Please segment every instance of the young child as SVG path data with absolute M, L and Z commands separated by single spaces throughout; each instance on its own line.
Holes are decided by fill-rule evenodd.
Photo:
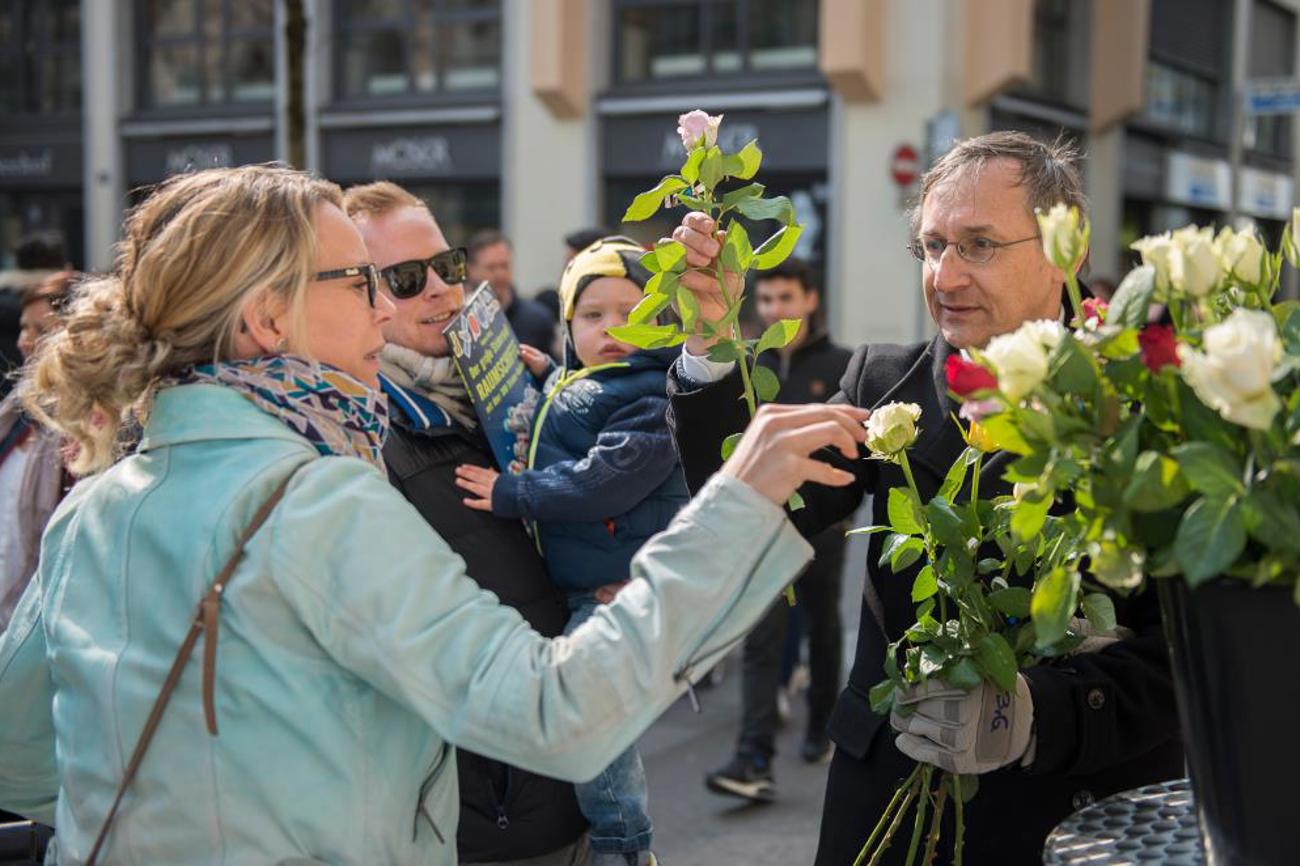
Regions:
M 560 288 L 565 344 L 565 368 L 552 372 L 545 386 L 546 397 L 535 417 L 528 469 L 517 475 L 505 475 L 473 465 L 458 468 L 458 484 L 471 493 L 467 506 L 533 522 L 550 577 L 569 594 L 570 632 L 591 616 L 598 604 L 609 601 L 627 581 L 631 557 L 651 535 L 663 530 L 689 497 L 665 419 L 667 369 L 681 350 L 641 351 L 606 334 L 608 328 L 626 324 L 629 313 L 641 299 L 649 273 L 638 263 L 644 249 L 626 238 L 612 237 L 597 241 L 577 255 L 566 268 Z M 576 786 L 579 805 L 591 825 L 590 839 L 598 866 L 642 866 L 656 862 L 650 851 L 652 824 L 646 812 L 646 784 L 641 758 L 633 746 L 590 782 Z M 521 353 L 533 374 L 541 376 L 549 362 L 542 353 L 523 348 Z

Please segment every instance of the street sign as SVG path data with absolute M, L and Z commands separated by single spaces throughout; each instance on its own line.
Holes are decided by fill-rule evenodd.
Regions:
M 890 161 L 890 174 L 896 184 L 901 187 L 911 186 L 917 178 L 920 169 L 919 154 L 915 148 L 907 144 L 901 144 L 895 150 Z
M 1287 78 L 1279 79 L 1259 79 L 1247 82 L 1245 86 L 1244 113 L 1250 115 L 1286 114 L 1300 112 L 1300 80 Z

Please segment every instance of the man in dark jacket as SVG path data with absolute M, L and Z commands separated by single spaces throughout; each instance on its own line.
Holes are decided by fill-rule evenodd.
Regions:
M 465 508 L 454 478 L 458 464 L 493 465 L 488 444 L 479 429 L 463 386 L 453 368 L 442 330 L 464 303 L 464 251 L 451 250 L 424 202 L 394 184 L 381 182 L 349 189 L 344 206 L 356 223 L 381 274 L 380 284 L 397 309 L 385 328 L 386 347 L 381 357 L 381 381 L 390 398 L 392 424 L 384 455 L 391 481 L 466 563 L 468 575 L 521 613 L 533 628 L 547 637 L 562 634 L 568 614 L 522 524 Z M 577 807 L 572 786 L 457 749 L 461 811 L 456 841 L 461 863 L 527 863 L 531 866 L 571 866 L 589 863 L 585 821 Z M 413 262 L 417 267 L 394 267 Z
M 490 230 L 476 233 L 468 242 L 470 288 L 475 288 L 483 282 L 487 282 L 504 310 L 508 321 L 519 342 L 550 354 L 554 352 L 556 322 L 546 307 L 533 300 L 519 296 L 514 283 L 513 268 L 513 252 L 509 239 L 502 233 Z
M 1033 210 L 1062 202 L 1084 207 L 1078 170 L 1068 148 L 1045 145 L 1019 133 L 995 133 L 960 143 L 925 176 L 912 250 L 923 262 L 924 296 L 940 335 L 926 344 L 861 346 L 855 353 L 834 400 L 869 408 L 898 400 L 920 405 L 923 434 L 909 456 L 923 500 L 932 497 L 964 445 L 948 414 L 958 408 L 947 394 L 944 366 L 949 355 L 1015 329 L 1025 321 L 1061 317 L 1063 275 L 1043 254 Z M 1182 775 L 1183 767 L 1171 676 L 1154 592 L 1117 600 L 1118 619 L 1128 635 L 1097 650 L 1043 663 L 1022 672 L 1015 693 L 998 698 L 1012 730 L 1032 732 L 1026 739 L 1008 737 L 980 711 L 965 713 L 955 742 L 970 745 L 957 757 L 982 769 L 978 794 L 965 810 L 965 862 L 1006 866 L 1039 864 L 1045 835 L 1070 812 L 1117 791 Z M 882 538 L 872 535 L 867 564 L 868 577 L 854 665 L 828 727 L 837 747 L 828 779 L 817 865 L 851 864 L 913 760 L 899 748 L 914 748 L 869 707 L 868 690 L 884 678 L 885 648 L 915 620 L 910 591 L 915 572 L 896 575 L 876 568 Z M 738 377 L 700 357 L 707 345 L 699 339 L 689 342 L 670 387 L 678 443 L 689 484 L 696 487 L 716 467 L 721 438 L 745 425 L 744 410 L 737 410 Z M 857 483 L 844 488 L 808 487 L 802 491 L 807 506 L 791 516 L 807 536 L 850 515 L 866 494 L 873 497 L 874 524 L 887 524 L 886 492 L 905 483 L 897 465 L 866 459 L 838 462 L 857 476 Z M 692 213 L 674 235 L 688 246 L 688 265 L 700 268 L 719 253 L 712 221 Z M 701 300 L 704 319 L 720 319 L 720 287 L 699 273 L 683 279 Z M 985 495 L 1009 492 L 1002 476 L 1009 459 L 1002 453 L 986 461 L 980 487 Z M 895 844 L 883 862 L 902 863 L 906 846 Z M 981 686 L 967 696 L 976 708 L 988 686 Z
M 834 344 L 821 326 L 820 295 L 807 264 L 793 257 L 754 278 L 754 293 L 758 315 L 765 327 L 785 319 L 803 321 L 794 339 L 784 349 L 760 355 L 759 363 L 773 370 L 782 384 L 776 402 L 791 404 L 823 402 L 833 395 L 853 353 Z M 743 646 L 741 725 L 733 759 L 706 776 L 706 787 L 718 793 L 760 802 L 776 798 L 772 762 L 779 719 L 778 697 L 781 662 L 791 618 L 789 604 L 780 598 L 748 636 Z M 796 591 L 809 636 L 809 713 L 801 755 L 810 764 L 827 759 L 831 746 L 825 729 L 840 688 L 842 637 L 839 607 L 846 524 L 840 522 L 811 538 L 816 558 L 799 578 Z

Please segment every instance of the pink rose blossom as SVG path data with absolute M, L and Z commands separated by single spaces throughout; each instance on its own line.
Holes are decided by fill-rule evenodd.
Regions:
M 716 146 L 718 131 L 723 115 L 712 116 L 699 109 L 680 115 L 679 120 L 678 132 L 685 148 L 688 152 L 694 149 L 702 140 L 706 147 Z
M 985 417 L 1000 411 L 1003 407 L 999 400 L 990 398 L 981 400 L 966 400 L 959 409 L 959 417 L 970 421 L 979 422 Z

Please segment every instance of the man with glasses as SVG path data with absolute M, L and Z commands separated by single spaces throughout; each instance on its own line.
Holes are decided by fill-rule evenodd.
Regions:
M 817 866 L 852 864 L 898 785 L 918 759 L 980 777 L 978 796 L 965 808 L 965 863 L 1012 865 L 1040 863 L 1045 836 L 1069 813 L 1117 791 L 1183 775 L 1183 767 L 1169 666 L 1154 593 L 1115 601 L 1123 639 L 1111 635 L 1097 643 L 1100 649 L 1046 662 L 1023 672 L 1013 694 L 997 694 L 987 685 L 927 702 L 912 716 L 890 718 L 872 712 L 867 692 L 884 678 L 885 648 L 916 620 L 910 592 L 918 567 L 899 574 L 878 566 L 883 537 L 871 535 L 856 654 L 849 680 L 832 713 L 827 733 L 836 745 L 824 805 Z M 834 401 L 869 408 L 896 401 L 919 404 L 921 436 L 909 457 L 923 500 L 932 498 L 965 445 L 951 417 L 959 407 L 947 394 L 946 359 L 1030 321 L 1063 317 L 1063 274 L 1043 256 L 1034 211 L 1060 202 L 1085 208 L 1074 151 L 1013 132 L 999 132 L 960 142 L 925 175 L 909 248 L 921 262 L 923 294 L 939 334 L 926 344 L 861 346 L 850 362 Z M 721 441 L 747 422 L 734 367 L 705 358 L 708 340 L 690 339 L 669 383 L 675 432 L 688 482 L 693 491 L 718 467 Z M 898 466 L 877 460 L 827 458 L 857 476 L 857 483 L 840 489 L 810 485 L 801 490 L 806 506 L 791 517 L 807 537 L 851 515 L 866 494 L 872 496 L 873 524 L 888 524 L 887 492 L 906 483 Z M 691 213 L 673 235 L 687 246 L 689 267 L 709 267 L 720 252 L 711 220 Z M 700 300 L 702 319 L 716 321 L 725 310 L 719 285 L 705 273 L 688 272 L 681 280 Z M 1001 453 L 986 460 L 979 487 L 985 497 L 1011 491 L 1002 477 L 1009 461 Z M 896 842 L 882 862 L 903 863 L 908 845 Z M 941 704 L 937 718 L 927 707 Z
M 396 308 L 383 330 L 387 344 L 381 354 L 381 384 L 389 398 L 391 430 L 383 452 L 391 481 L 467 564 L 467 572 L 484 588 L 515 608 L 544 637 L 562 634 L 569 615 L 522 523 L 463 507 L 463 493 L 455 483 L 455 470 L 461 463 L 493 468 L 491 452 L 453 363 L 443 330 L 465 302 L 466 251 L 450 247 L 424 202 L 391 182 L 378 182 L 348 189 L 343 206 L 360 231 L 378 271 L 378 288 Z M 589 863 L 585 820 L 578 809 L 572 786 L 458 749 L 461 813 L 456 839 L 461 863 L 527 864 L 531 866 L 570 866 Z

